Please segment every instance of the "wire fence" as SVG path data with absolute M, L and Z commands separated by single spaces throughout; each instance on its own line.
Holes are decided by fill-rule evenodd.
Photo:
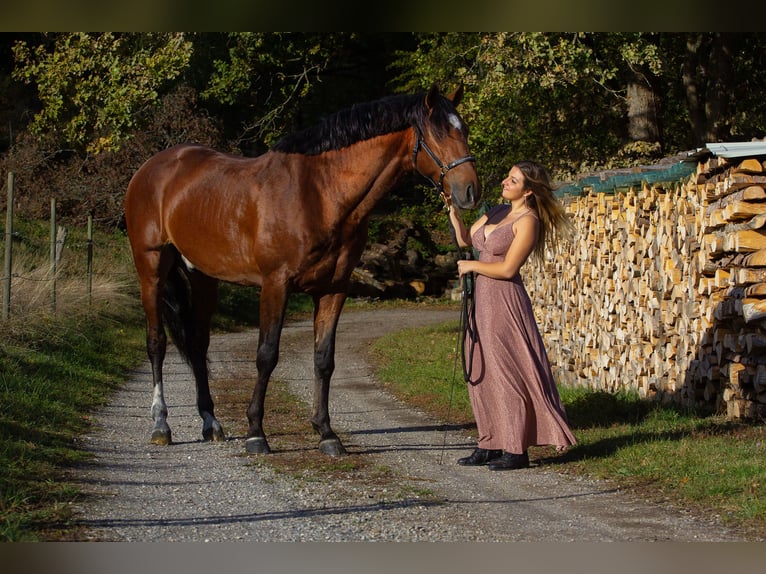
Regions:
M 90 309 L 94 294 L 94 224 L 92 216 L 88 216 L 86 226 L 70 228 L 72 232 L 58 223 L 56 198 L 51 198 L 50 229 L 47 239 L 37 233 L 27 234 L 17 227 L 14 218 L 14 174 L 10 172 L 7 179 L 7 205 L 4 236 L 4 264 L 1 280 L 3 293 L 2 308 L 2 321 L 8 320 L 12 314 L 23 313 L 29 310 L 47 311 L 55 315 L 59 308 L 59 299 L 63 284 L 68 297 L 72 291 L 72 283 L 77 285 L 76 305 Z M 98 282 L 115 281 L 120 280 L 112 276 Z

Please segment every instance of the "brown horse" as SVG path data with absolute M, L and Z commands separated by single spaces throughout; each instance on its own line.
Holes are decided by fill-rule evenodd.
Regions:
M 336 330 L 352 272 L 365 247 L 368 223 L 372 210 L 403 174 L 418 171 L 462 209 L 475 206 L 481 190 L 467 143 L 467 129 L 455 108 L 462 96 L 462 87 L 446 98 L 435 85 L 425 94 L 390 97 L 353 107 L 325 118 L 319 125 L 288 136 L 263 155 L 253 158 L 228 155 L 197 145 L 178 145 L 152 156 L 137 170 L 128 186 L 125 204 L 127 230 L 140 283 L 142 305 L 146 314 L 147 350 L 152 367 L 153 387 L 151 414 L 154 421 L 151 443 L 172 443 L 163 391 L 162 367 L 167 341 L 165 322 L 179 350 L 193 369 L 204 440 L 225 440 L 224 431 L 215 416 L 208 380 L 207 357 L 211 319 L 217 299 L 218 280 L 261 287 L 259 335 L 256 360 L 257 380 L 248 410 L 247 453 L 270 453 L 263 427 L 264 401 L 269 380 L 278 360 L 280 338 L 288 296 L 293 292 L 308 292 L 314 302 L 314 396 L 311 423 L 320 436 L 320 451 L 332 456 L 347 453 L 331 426 L 328 408 L 329 383 L 333 373 Z

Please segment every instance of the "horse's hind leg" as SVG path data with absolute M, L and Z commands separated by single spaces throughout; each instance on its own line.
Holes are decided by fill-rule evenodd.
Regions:
M 150 440 L 151 444 L 168 445 L 172 443 L 172 432 L 167 422 L 168 412 L 167 405 L 164 398 L 162 370 L 166 347 L 166 335 L 161 328 L 156 333 L 147 335 L 147 348 L 153 375 L 153 390 L 151 408 L 151 414 L 154 424 Z
M 160 267 L 160 255 L 158 251 L 149 250 L 134 256 L 140 282 L 141 298 L 146 318 L 146 347 L 152 370 L 153 388 L 151 407 L 151 416 L 154 422 L 150 443 L 166 445 L 172 442 L 171 430 L 167 423 L 168 409 L 164 398 L 162 369 L 167 345 L 167 338 L 162 321 L 160 300 L 161 292 L 161 278 L 168 272 Z
M 189 274 L 192 302 L 192 323 L 190 327 L 193 331 L 190 335 L 190 346 L 188 350 L 188 359 L 196 382 L 198 411 L 203 421 L 202 435 L 204 440 L 225 441 L 225 434 L 221 425 L 214 415 L 214 404 L 210 393 L 207 357 L 210 339 L 210 330 L 211 320 L 217 300 L 218 290 L 218 281 L 197 271 L 193 271 Z
M 162 373 L 162 367 L 166 351 L 167 337 L 161 324 L 157 325 L 150 321 L 147 325 L 147 350 L 151 365 L 153 377 L 153 388 L 151 408 L 151 415 L 154 422 L 154 427 L 152 431 L 150 442 L 154 444 L 167 445 L 172 444 L 172 437 L 171 430 L 167 422 L 168 411 L 164 396 L 164 387 Z

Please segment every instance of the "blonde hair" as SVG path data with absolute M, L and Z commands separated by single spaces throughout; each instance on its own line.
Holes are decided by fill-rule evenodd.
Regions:
M 524 189 L 530 189 L 533 193 L 526 198 L 528 207 L 533 208 L 538 215 L 540 223 L 538 238 L 532 256 L 539 261 L 543 261 L 546 247 L 549 246 L 555 250 L 560 242 L 570 240 L 574 232 L 574 227 L 563 206 L 553 193 L 555 189 L 551 183 L 549 175 L 546 169 L 538 163 L 530 160 L 524 160 L 515 164 L 524 175 Z

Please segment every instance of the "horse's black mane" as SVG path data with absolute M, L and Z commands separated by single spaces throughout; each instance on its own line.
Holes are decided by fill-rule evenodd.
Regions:
M 318 125 L 304 129 L 281 138 L 272 148 L 273 152 L 298 153 L 308 155 L 316 155 L 327 151 L 340 149 L 354 143 L 378 136 L 404 130 L 414 125 L 423 130 L 426 113 L 424 102 L 425 94 L 391 96 L 370 102 L 358 104 L 323 118 Z M 441 96 L 431 116 L 431 129 L 438 138 L 446 134 L 449 128 L 448 114 L 455 111 L 450 101 Z

